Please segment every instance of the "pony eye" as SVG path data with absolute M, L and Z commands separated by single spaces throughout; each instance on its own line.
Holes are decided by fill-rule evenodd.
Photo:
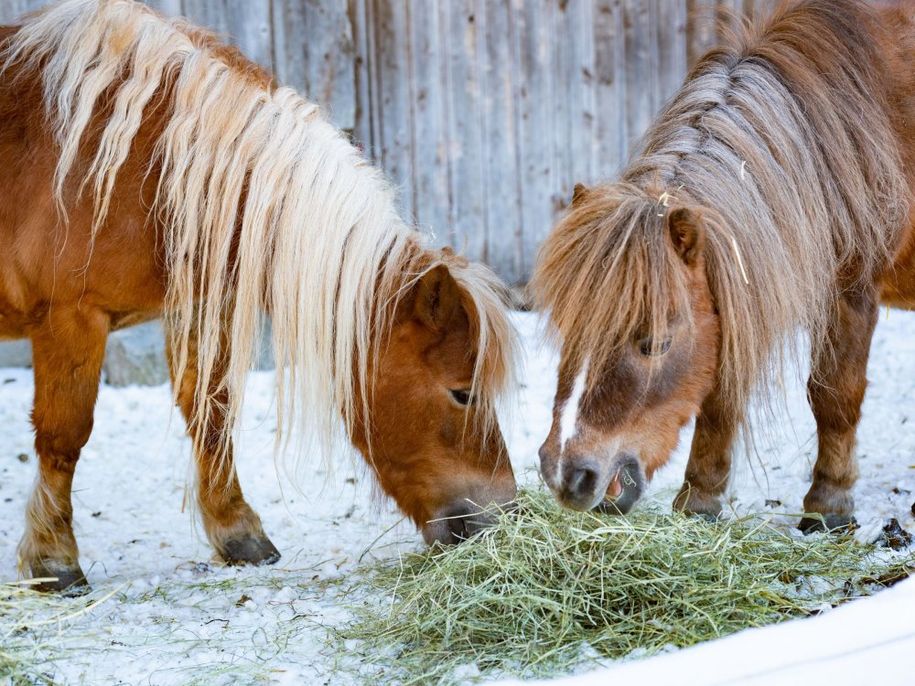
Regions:
M 455 402 L 463 406 L 471 405 L 472 397 L 469 389 L 451 389 L 450 393 Z
M 639 340 L 638 343 L 640 353 L 644 356 L 660 356 L 666 354 L 671 347 L 672 339 L 669 337 L 657 344 L 652 337 L 646 337 Z

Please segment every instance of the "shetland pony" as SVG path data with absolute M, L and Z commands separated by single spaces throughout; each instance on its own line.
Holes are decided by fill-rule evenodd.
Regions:
M 196 27 L 163 18 L 132 0 L 66 0 L 0 33 L 0 337 L 31 338 L 36 388 L 33 416 L 40 469 L 19 551 L 21 564 L 49 590 L 86 586 L 72 529 L 71 484 L 79 453 L 90 434 L 108 332 L 162 315 L 175 398 L 187 422 L 197 468 L 199 505 L 206 534 L 218 554 L 229 563 L 270 563 L 280 557 L 241 491 L 233 464 L 232 437 L 263 318 L 271 317 L 279 437 L 303 433 L 314 438 L 309 448 L 327 455 L 343 426 L 376 474 L 381 487 L 421 529 L 427 541 L 457 542 L 486 522 L 479 507 L 512 500 L 516 487 L 492 403 L 511 376 L 513 337 L 495 277 L 446 250 L 431 250 L 395 213 L 392 194 L 381 177 L 311 103 L 282 87 L 242 55 Z M 287 438 L 278 438 L 278 451 L 290 446 Z
M 807 0 L 780 5 L 771 16 L 704 56 L 657 119 L 618 182 L 576 190 L 570 209 L 543 245 L 532 288 L 549 315 L 562 349 L 552 428 L 540 451 L 543 476 L 562 503 L 576 509 L 604 508 L 625 513 L 638 498 L 648 478 L 669 459 L 683 425 L 696 416 L 695 434 L 683 485 L 673 505 L 686 512 L 717 516 L 729 475 L 732 444 L 753 392 L 766 396 L 800 330 L 809 333 L 813 358 L 808 393 L 818 432 L 818 454 L 800 526 L 805 531 L 846 526 L 852 520 L 856 430 L 865 389 L 868 352 L 881 301 L 908 309 L 915 305 L 915 233 L 911 208 L 915 175 L 915 11 L 907 2 L 876 7 L 856 0 Z

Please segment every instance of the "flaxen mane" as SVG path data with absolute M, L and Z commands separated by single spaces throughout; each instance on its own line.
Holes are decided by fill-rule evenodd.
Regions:
M 349 425 L 357 418 L 357 398 L 365 398 L 370 350 L 382 340 L 398 297 L 420 274 L 444 262 L 467 296 L 480 353 L 473 381 L 482 403 L 490 402 L 508 378 L 513 342 L 494 276 L 449 254 L 425 250 L 425 238 L 404 224 L 394 209 L 393 194 L 383 179 L 315 106 L 288 88 L 279 88 L 257 67 L 205 33 L 174 20 L 166 20 L 132 0 L 66 0 L 28 19 L 14 36 L 0 62 L 5 69 L 14 64 L 42 73 L 46 111 L 60 149 L 54 189 L 65 222 L 64 192 L 86 138 L 99 138 L 86 178 L 76 180 L 95 200 L 94 234 L 104 231 L 116 178 L 150 107 L 164 105 L 167 113 L 148 172 L 158 180 L 155 213 L 167 226 L 165 251 L 169 276 L 165 315 L 177 361 L 176 378 L 183 377 L 192 330 L 199 335 L 198 415 L 190 423 L 201 432 L 216 409 L 214 398 L 226 394 L 228 427 L 237 419 L 263 318 L 269 313 L 273 328 L 272 345 L 277 367 L 278 436 L 288 436 L 292 427 L 307 428 L 327 449 L 338 432 L 340 412 Z M 225 370 L 218 353 L 230 350 Z M 105 112 L 99 132 L 91 126 Z
M 729 407 L 744 408 L 749 394 L 781 364 L 780 351 L 792 343 L 799 328 L 809 331 L 814 341 L 822 341 L 837 289 L 852 288 L 886 268 L 908 209 L 905 180 L 884 93 L 888 71 L 872 38 L 880 33 L 871 11 L 863 2 L 814 0 L 780 7 L 771 18 L 704 57 L 646 135 L 619 182 L 587 190 L 544 244 L 533 288 L 540 305 L 550 311 L 556 331 L 572 359 L 600 365 L 636 335 L 662 336 L 671 313 L 688 313 L 689 292 L 664 228 L 668 213 L 678 208 L 690 209 L 704 224 L 706 269 L 722 327 L 721 381 Z

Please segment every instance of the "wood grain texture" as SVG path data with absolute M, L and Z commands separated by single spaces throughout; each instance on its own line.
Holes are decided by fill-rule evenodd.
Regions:
M 480 50 L 484 49 L 478 24 L 478 14 L 484 3 L 480 0 L 451 0 L 442 5 L 442 16 L 445 68 L 447 127 L 450 200 L 449 215 L 451 243 L 476 260 L 485 256 L 487 248 L 487 223 L 484 167 L 488 160 L 484 140 L 484 97 L 482 75 L 478 67 Z
M 717 31 L 716 24 L 719 13 L 719 0 L 686 0 L 687 18 L 687 31 L 689 36 L 688 47 L 688 64 L 693 64 L 706 52 L 717 43 Z
M 273 36 L 272 54 L 275 73 L 280 82 L 296 89 L 325 108 L 336 125 L 344 129 L 353 129 L 355 125 L 356 93 L 354 88 L 355 78 L 356 51 L 347 0 L 271 0 L 271 28 Z
M 450 154 L 443 78 L 446 65 L 442 51 L 441 6 L 448 1 L 429 0 L 425 2 L 409 4 L 409 40 L 412 48 L 409 52 L 409 68 L 413 74 L 414 86 L 410 92 L 411 97 L 409 118 L 412 123 L 413 171 L 412 189 L 414 212 L 418 224 L 434 234 L 439 243 L 448 243 L 450 238 L 448 208 L 451 201 L 450 194 L 448 158 Z
M 593 32 L 593 41 L 595 52 L 595 70 L 594 87 L 597 127 L 594 145 L 595 167 L 595 178 L 602 179 L 615 175 L 627 155 L 629 137 L 627 116 L 626 45 L 622 0 L 598 0 L 595 4 Z
M 563 180 L 559 178 L 558 169 L 554 163 L 554 137 L 558 128 L 554 124 L 553 102 L 557 79 L 553 66 L 554 27 L 547 3 L 520 0 L 515 3 L 514 14 L 516 23 L 514 59 L 518 76 L 519 159 L 522 200 L 521 212 L 522 242 L 521 260 L 524 274 L 528 274 L 535 259 L 538 246 L 546 236 L 557 208 L 564 204 Z
M 521 214 L 521 190 L 517 152 L 516 88 L 518 84 L 512 57 L 512 45 L 516 28 L 513 21 L 513 9 L 509 0 L 492 0 L 484 3 L 478 16 L 478 38 L 482 48 L 479 53 L 479 63 L 483 111 L 482 123 L 485 158 L 484 171 L 484 200 L 487 235 L 486 250 L 483 258 L 510 283 L 521 279 L 522 271 L 520 258 L 522 237 Z
M 381 141 L 380 126 L 381 119 L 376 79 L 374 19 L 374 0 L 348 0 L 348 13 L 353 39 L 355 53 L 354 76 L 354 124 L 353 135 L 355 143 L 363 149 L 367 156 L 376 160 L 381 159 L 380 148 Z
M 670 3 L 663 0 L 654 0 L 655 10 L 656 43 L 658 47 L 658 61 L 657 65 L 658 107 L 666 103 L 681 84 L 686 75 L 688 66 L 687 21 L 687 9 L 683 3 Z
M 413 217 L 415 186 L 413 155 L 414 151 L 414 128 L 412 103 L 415 84 L 411 55 L 412 47 L 409 20 L 411 3 L 394 0 L 373 0 L 374 25 L 370 29 L 375 33 L 374 52 L 370 58 L 373 64 L 375 96 L 378 100 L 379 137 L 375 147 L 376 155 L 398 188 L 401 209 L 409 220 Z
M 47 4 L 45 0 L 0 0 L 0 24 L 8 24 L 14 22 L 27 13 L 31 12 L 40 8 Z
M 539 246 L 568 203 L 575 182 L 592 183 L 615 176 L 653 117 L 680 85 L 691 63 L 716 44 L 742 14 L 769 6 L 759 0 L 148 0 L 148 4 L 168 16 L 182 15 L 233 40 L 249 56 L 277 74 L 278 79 L 324 107 L 336 125 L 352 132 L 355 142 L 385 169 L 397 188 L 403 216 L 434 233 L 436 243 L 453 245 L 473 259 L 486 261 L 509 283 L 521 283 L 529 276 Z M 0 0 L 0 21 L 9 21 L 44 4 L 39 0 Z
M 183 13 L 191 21 L 211 29 L 238 46 L 248 57 L 269 70 L 273 70 L 273 40 L 271 24 L 271 5 L 265 0 L 182 0 Z
M 179 16 L 183 15 L 183 9 L 182 0 L 146 0 L 146 4 L 161 13 L 167 16 Z

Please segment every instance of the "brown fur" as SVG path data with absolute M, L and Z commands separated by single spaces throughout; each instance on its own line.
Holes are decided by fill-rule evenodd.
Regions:
M 0 163 L 5 171 L 0 182 L 0 338 L 31 338 L 37 388 L 33 413 L 40 476 L 28 508 L 26 531 L 19 549 L 22 565 L 34 575 L 57 577 L 46 589 L 85 584 L 72 531 L 71 483 L 79 453 L 89 437 L 107 335 L 113 330 L 165 314 L 175 399 L 187 421 L 197 465 L 200 508 L 206 532 L 216 551 L 228 562 L 271 562 L 278 557 L 253 509 L 246 503 L 234 470 L 231 437 L 238 383 L 225 381 L 249 360 L 231 344 L 239 338 L 228 322 L 242 304 L 227 304 L 215 331 L 184 321 L 168 308 L 173 287 L 168 242 L 170 214 L 161 210 L 159 194 L 164 173 L 158 151 L 170 123 L 173 87 L 179 74 L 172 74 L 144 109 L 142 120 L 107 197 L 83 188 L 113 113 L 111 102 L 122 83 L 115 79 L 94 108 L 70 171 L 59 179 L 61 147 L 43 91 L 41 65 L 17 57 L 0 75 Z M 336 408 L 383 486 L 430 540 L 457 541 L 479 526 L 478 507 L 514 498 L 515 483 L 495 417 L 494 399 L 511 377 L 512 333 L 503 312 L 499 287 L 491 274 L 448 251 L 426 250 L 419 235 L 393 226 L 388 261 L 364 265 L 362 271 L 378 269 L 373 313 L 356 312 L 353 317 L 372 316 L 371 339 L 364 348 L 343 351 L 354 379 L 335 379 L 335 369 L 322 370 L 329 382 L 360 397 L 354 404 L 345 393 Z M 192 26 L 158 26 L 163 37 L 177 27 L 200 49 L 201 60 L 215 60 L 267 98 L 273 87 L 272 78 L 237 52 Z M 228 201 L 239 210 L 230 227 L 229 266 L 240 260 L 246 187 Z M 142 6 L 107 0 L 99 5 L 71 3 L 71 8 L 117 7 L 126 22 L 150 19 Z M 0 27 L 0 62 L 17 35 L 20 27 Z M 217 296 L 203 287 L 186 309 L 209 315 L 201 303 Z M 467 408 L 454 402 L 452 389 L 472 390 L 476 402 Z M 274 321 L 294 322 L 301 313 L 273 311 Z M 312 335 L 334 342 L 336 331 L 313 331 Z M 269 294 L 259 293 L 252 299 L 269 306 Z M 211 347 L 204 365 L 201 335 Z M 330 294 L 345 284 L 323 283 Z M 228 303 L 235 292 L 219 293 Z M 278 241 L 269 258 L 283 250 Z M 254 341 L 243 341 L 249 356 Z M 456 514 L 452 521 L 429 521 Z
M 689 511 L 717 514 L 729 474 L 731 445 L 753 393 L 765 398 L 800 330 L 810 333 L 813 355 L 809 393 L 820 439 L 813 484 L 804 506 L 839 523 L 851 516 L 855 433 L 864 392 L 867 356 L 880 290 L 888 303 L 910 307 L 915 300 L 915 240 L 910 207 L 915 181 L 915 82 L 910 66 L 915 58 L 915 13 L 903 3 L 889 3 L 878 9 L 850 0 L 804 0 L 781 4 L 773 13 L 703 58 L 652 126 L 620 182 L 577 191 L 574 204 L 543 246 L 533 286 L 563 346 L 553 429 L 541 453 L 548 482 L 568 505 L 590 507 L 604 497 L 590 486 L 610 482 L 628 456 L 636 456 L 646 477 L 669 458 L 681 427 L 696 414 L 697 424 L 685 482 L 675 506 Z M 579 405 L 574 438 L 560 444 L 560 420 L 574 377 L 588 364 L 587 390 Z M 646 355 L 645 341 L 670 346 L 663 354 Z

